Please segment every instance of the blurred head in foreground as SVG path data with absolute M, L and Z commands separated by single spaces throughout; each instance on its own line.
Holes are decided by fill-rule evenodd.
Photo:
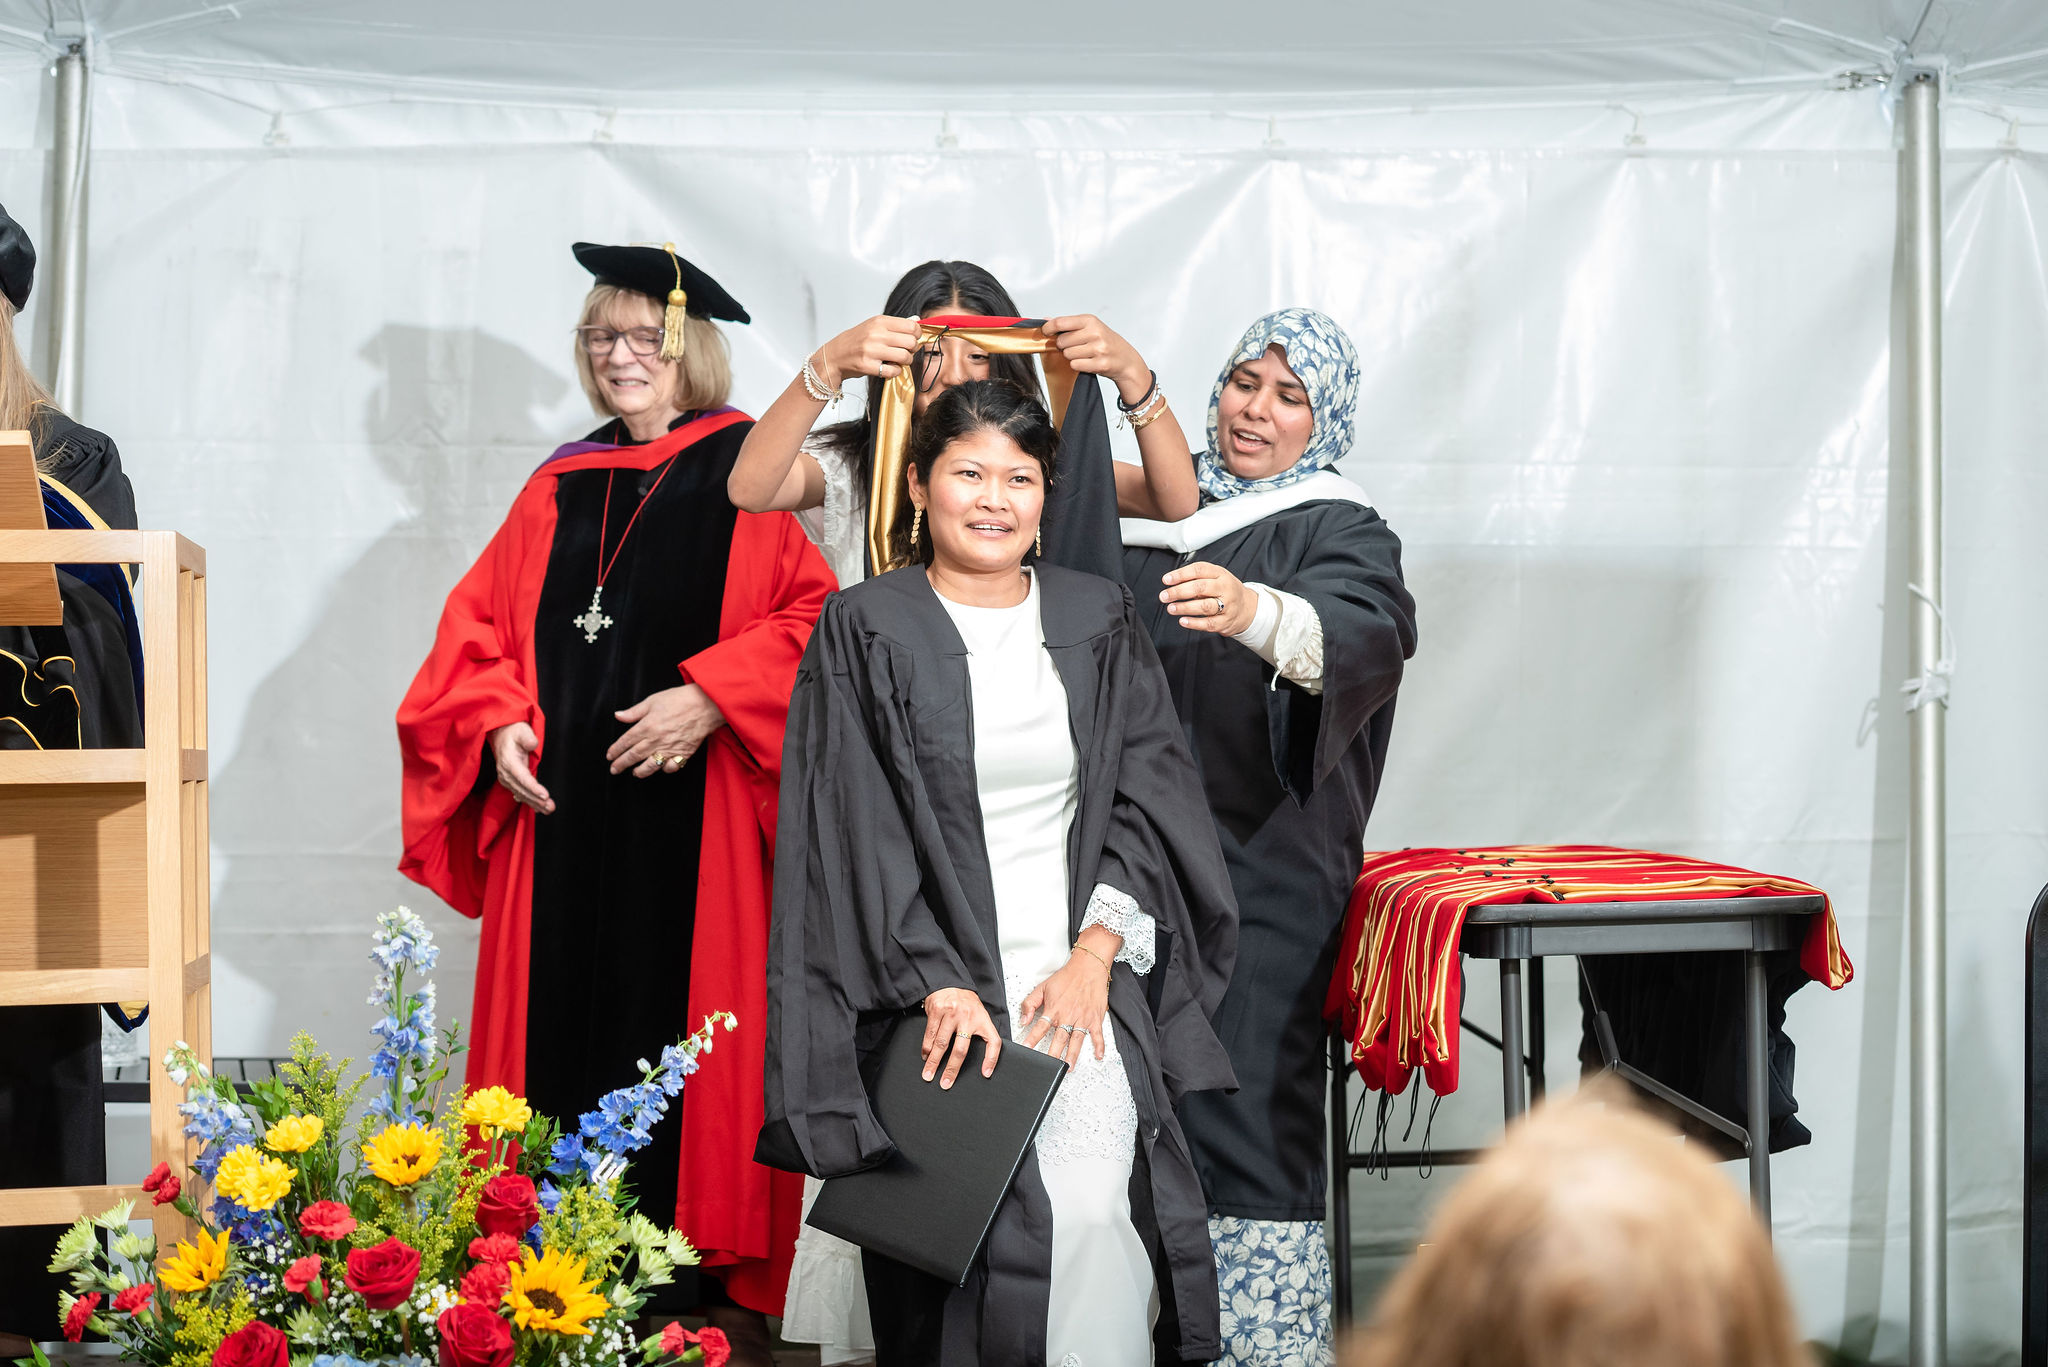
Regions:
M 1618 1088 L 1598 1087 L 1540 1111 L 1520 1125 L 1452 1193 L 1429 1226 L 1426 1242 L 1388 1288 L 1369 1327 L 1350 1345 L 1348 1367 L 1812 1367 L 1765 1231 L 1734 1184 L 1670 1131 L 1633 1110 Z

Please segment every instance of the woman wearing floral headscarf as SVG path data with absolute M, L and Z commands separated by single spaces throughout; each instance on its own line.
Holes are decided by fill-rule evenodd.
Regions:
M 1325 315 L 1296 307 L 1262 317 L 1245 332 L 1218 378 L 1209 409 L 1209 449 L 1196 460 L 1204 506 L 1180 523 L 1124 521 L 1125 574 L 1164 666 L 1206 790 L 1242 915 L 1237 968 L 1214 1021 L 1240 1081 L 1237 1092 L 1189 1095 L 1180 1115 L 1208 1200 L 1222 1295 L 1223 1362 L 1330 1361 L 1330 1271 L 1325 1242 L 1324 997 L 1390 735 L 1396 689 L 1415 644 L 1414 606 L 1401 577 L 1399 543 L 1360 488 L 1330 468 L 1351 449 L 1360 368 L 1350 338 Z

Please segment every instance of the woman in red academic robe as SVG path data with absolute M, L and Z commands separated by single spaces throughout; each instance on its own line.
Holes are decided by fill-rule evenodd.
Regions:
M 604 426 L 559 450 L 531 476 L 492 542 L 449 597 L 434 645 L 397 715 L 404 760 L 404 872 L 483 924 L 467 1081 L 521 1090 L 537 1110 L 569 1123 L 713 1010 L 732 1009 L 740 1019 L 632 1164 L 639 1208 L 690 1236 L 723 1286 L 704 1288 L 745 1361 L 768 1345 L 760 1311 L 780 1311 L 797 1224 L 801 1181 L 751 1161 L 760 1120 L 768 895 L 785 714 L 798 661 L 833 579 L 789 515 L 737 513 L 725 496 L 726 478 L 752 421 L 726 404 L 730 366 L 714 317 L 745 323 L 748 315 L 713 280 L 666 248 L 577 246 L 576 258 L 597 276 L 577 330 L 577 369 Z

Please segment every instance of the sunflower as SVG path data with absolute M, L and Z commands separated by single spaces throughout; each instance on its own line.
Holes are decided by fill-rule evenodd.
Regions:
M 530 1106 L 522 1099 L 514 1096 L 503 1087 L 493 1086 L 470 1095 L 463 1104 L 462 1117 L 464 1123 L 478 1128 L 493 1137 L 509 1133 L 523 1133 L 532 1116 Z
M 215 1180 L 216 1190 L 251 1211 L 269 1210 L 289 1191 L 296 1170 L 277 1159 L 263 1155 L 252 1145 L 243 1145 L 230 1152 L 220 1163 Z
M 363 1157 L 374 1174 L 393 1186 L 411 1186 L 428 1175 L 438 1163 L 442 1153 L 443 1141 L 440 1131 L 415 1124 L 387 1125 L 363 1147 Z
M 571 1259 L 552 1247 L 539 1256 L 527 1248 L 520 1263 L 512 1267 L 505 1302 L 513 1311 L 513 1319 L 520 1328 L 578 1335 L 592 1334 L 585 1321 L 604 1315 L 609 1307 L 606 1298 L 596 1292 L 596 1281 L 584 1281 L 585 1259 Z
M 304 1153 L 320 1140 L 324 1130 L 324 1122 L 321 1117 L 308 1115 L 290 1115 L 279 1120 L 269 1128 L 264 1140 L 265 1146 L 275 1153 Z
M 196 1234 L 194 1243 L 178 1242 L 171 1258 L 159 1264 L 158 1271 L 160 1281 L 165 1288 L 177 1292 L 194 1292 L 203 1290 L 222 1276 L 226 1268 L 229 1237 L 225 1230 L 211 1236 L 203 1229 Z

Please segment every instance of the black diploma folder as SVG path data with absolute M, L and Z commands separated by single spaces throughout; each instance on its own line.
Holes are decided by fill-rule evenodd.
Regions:
M 1066 1071 L 1065 1063 L 1012 1041 L 1004 1046 L 992 1077 L 981 1076 L 985 1041 L 974 1039 L 953 1087 L 942 1091 L 938 1079 L 923 1081 L 923 1017 L 905 1016 L 864 1063 L 863 1073 L 877 1120 L 897 1146 L 897 1153 L 880 1167 L 825 1180 L 808 1216 L 808 1224 L 958 1286 L 964 1283 L 998 1209 Z

